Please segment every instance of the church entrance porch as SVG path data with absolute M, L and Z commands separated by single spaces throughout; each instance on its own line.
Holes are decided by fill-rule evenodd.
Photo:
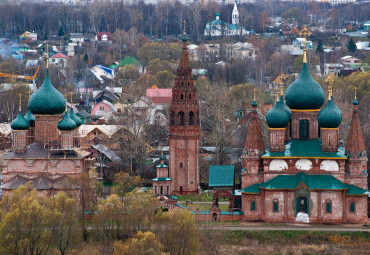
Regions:
M 228 198 L 229 200 L 229 211 L 232 211 L 234 207 L 234 198 L 232 194 L 232 191 L 226 190 L 217 190 L 219 191 L 214 191 L 213 198 L 213 207 L 215 207 L 215 205 L 218 209 L 219 205 L 219 197 L 221 197 L 225 199 Z

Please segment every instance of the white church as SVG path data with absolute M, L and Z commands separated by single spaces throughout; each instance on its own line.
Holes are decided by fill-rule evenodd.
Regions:
M 220 20 L 220 15 L 218 12 L 216 15 L 216 19 L 206 24 L 205 30 L 204 31 L 204 35 L 207 36 L 215 37 L 222 36 L 233 36 L 240 35 L 244 36 L 249 34 L 249 32 L 239 24 L 239 14 L 237 6 L 237 1 L 235 0 L 235 2 L 232 14 L 232 24 L 230 24 L 226 22 Z

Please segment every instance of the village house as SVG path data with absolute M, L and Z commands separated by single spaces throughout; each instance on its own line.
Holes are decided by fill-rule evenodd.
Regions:
M 95 38 L 96 41 L 100 42 L 111 43 L 112 41 L 112 37 L 110 32 L 97 32 Z
M 25 32 L 19 36 L 19 42 L 23 44 L 28 43 L 35 43 L 37 40 L 37 33 L 27 31 Z
M 67 68 L 68 66 L 68 64 L 71 60 L 71 58 L 62 53 L 58 53 L 50 57 L 49 62 L 50 65 L 60 68 Z
M 143 67 L 140 61 L 133 57 L 126 56 L 124 59 L 119 61 L 118 66 L 119 70 L 123 70 L 126 66 L 130 66 L 135 67 L 138 72 L 138 74 L 142 74 L 143 72 Z

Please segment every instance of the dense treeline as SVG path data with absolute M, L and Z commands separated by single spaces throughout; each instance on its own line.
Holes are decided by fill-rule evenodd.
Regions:
M 161 37 L 180 34 L 183 28 L 183 20 L 187 20 L 187 29 L 193 38 L 199 39 L 202 34 L 206 23 L 214 19 L 217 12 L 221 13 L 221 19 L 231 23 L 232 5 L 219 5 L 215 3 L 210 3 L 206 6 L 194 5 L 187 6 L 178 2 L 172 3 L 160 3 L 156 5 L 147 5 L 141 2 L 133 5 L 125 5 L 121 3 L 106 3 L 96 2 L 86 6 L 78 6 L 26 3 L 21 5 L 7 4 L 0 5 L 0 36 L 14 37 L 27 30 L 38 32 L 41 39 L 57 34 L 61 28 L 67 33 L 72 32 L 93 33 L 97 31 L 107 31 L 114 32 L 118 29 L 127 31 L 131 28 L 136 28 L 140 32 L 148 36 Z M 251 4 L 243 4 L 239 6 L 240 18 L 241 25 L 248 29 L 263 33 L 267 17 L 281 16 L 295 20 L 300 24 L 310 24 L 315 25 L 319 24 L 330 25 L 334 28 L 341 27 L 348 21 L 366 21 L 370 15 L 370 6 L 365 4 L 349 5 L 334 7 L 316 2 L 308 3 L 274 2 L 264 2 Z M 330 16 L 330 24 L 326 23 Z
M 0 202 L 0 255 L 35 255 L 68 254 L 72 255 L 91 254 L 99 255 L 126 254 L 148 254 L 152 255 L 165 254 L 173 254 L 186 255 L 195 254 L 198 248 L 199 234 L 198 228 L 192 215 L 188 210 L 173 209 L 169 212 L 163 212 L 158 200 L 151 193 L 132 189 L 136 186 L 138 179 L 121 173 L 117 179 L 117 184 L 113 189 L 115 193 L 104 199 L 97 201 L 96 196 L 97 185 L 88 177 L 89 187 L 81 187 L 80 194 L 60 192 L 54 196 L 48 197 L 44 194 L 33 189 L 31 183 L 21 186 L 10 194 L 5 194 Z

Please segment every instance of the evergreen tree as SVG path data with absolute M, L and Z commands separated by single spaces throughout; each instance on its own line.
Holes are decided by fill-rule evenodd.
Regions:
M 63 28 L 61 27 L 59 27 L 58 34 L 59 38 L 60 37 L 64 36 L 65 33 Z
M 352 41 L 352 37 L 349 42 L 347 47 L 349 52 L 356 52 L 356 48 L 357 49 L 355 44 L 353 40 Z
M 316 53 L 322 53 L 324 51 L 322 42 L 320 39 L 319 41 L 316 49 Z
M 87 53 L 85 53 L 83 59 L 84 62 L 88 62 L 88 58 L 89 58 Z

